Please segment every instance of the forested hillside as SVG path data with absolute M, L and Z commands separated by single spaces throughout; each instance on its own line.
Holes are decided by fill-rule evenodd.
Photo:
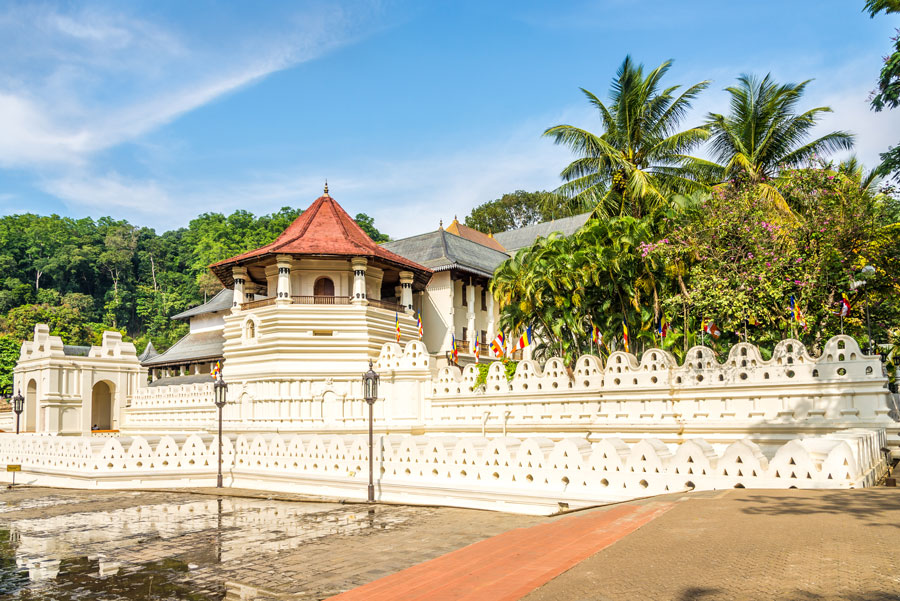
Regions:
M 133 339 L 140 353 L 150 339 L 159 351 L 168 347 L 187 331 L 187 324 L 171 321 L 170 316 L 199 303 L 222 288 L 207 268 L 208 264 L 272 242 L 302 211 L 286 207 L 273 214 L 256 216 L 245 210 L 226 215 L 206 212 L 190 222 L 188 227 L 157 234 L 153 229 L 106 217 L 97 220 L 28 214 L 10 215 L 0 219 L 0 394 L 9 394 L 12 385 L 11 374 L 22 340 L 29 338 L 36 323 L 49 323 L 53 334 L 61 336 L 65 344 L 97 344 L 103 329 L 116 329 Z M 378 243 L 388 238 L 376 230 L 371 217 L 359 213 L 355 220 Z

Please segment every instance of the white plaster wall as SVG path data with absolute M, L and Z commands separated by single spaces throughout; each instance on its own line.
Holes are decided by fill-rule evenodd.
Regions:
M 631 445 L 613 437 L 593 444 L 581 438 L 566 438 L 555 442 L 545 438 L 477 437 L 378 436 L 374 456 L 378 500 L 448 505 L 537 514 L 555 514 L 563 504 L 575 508 L 675 491 L 710 490 L 736 487 L 837 489 L 870 486 L 886 471 L 885 460 L 879 449 L 885 443 L 883 430 L 849 429 L 827 436 L 792 440 L 767 457 L 753 441 L 739 440 L 718 453 L 703 439 L 693 439 L 674 446 L 649 437 Z M 0 463 L 20 463 L 24 468 L 17 480 L 23 484 L 77 487 L 136 488 L 210 486 L 216 474 L 218 443 L 214 436 L 106 438 L 77 437 L 63 438 L 0 434 Z M 362 499 L 366 493 L 368 454 L 366 436 L 258 434 L 224 438 L 223 463 L 227 486 L 306 493 Z M 0 480 L 10 480 L 3 471 Z

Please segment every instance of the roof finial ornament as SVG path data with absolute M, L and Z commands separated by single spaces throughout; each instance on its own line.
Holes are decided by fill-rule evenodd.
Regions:
M 439 229 L 443 229 L 443 222 L 442 217 L 439 221 Z
M 324 196 L 328 197 L 329 195 L 329 191 L 328 186 L 327 179 L 325 180 L 324 191 Z

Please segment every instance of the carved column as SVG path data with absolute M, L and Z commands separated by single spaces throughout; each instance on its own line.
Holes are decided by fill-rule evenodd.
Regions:
M 477 340 L 477 338 L 475 304 L 475 286 L 470 283 L 466 288 L 467 302 L 467 333 L 468 345 L 467 352 L 473 352 L 472 343 Z
M 401 284 L 400 303 L 407 310 L 408 314 L 413 312 L 413 302 L 412 285 L 414 277 L 413 272 L 403 271 L 399 274 Z
M 487 342 L 489 343 L 496 337 L 494 314 L 494 300 L 489 290 L 486 294 L 487 310 L 487 327 L 486 331 L 487 337 Z
M 366 282 L 367 260 L 361 257 L 351 259 L 351 264 L 353 271 L 353 291 L 351 300 L 352 304 L 363 306 L 368 304 L 366 292 Z
M 288 255 L 277 255 L 276 260 L 276 264 L 278 272 L 276 302 L 281 303 L 288 304 L 292 301 L 291 296 L 291 282 L 290 278 L 292 263 L 292 257 Z
M 240 309 L 240 305 L 245 302 L 244 289 L 247 277 L 247 270 L 243 267 L 232 267 L 232 273 L 234 284 L 233 309 Z

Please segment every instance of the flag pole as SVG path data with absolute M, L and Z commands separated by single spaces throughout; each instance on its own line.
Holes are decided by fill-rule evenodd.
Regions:
M 840 321 L 841 335 L 844 335 L 844 317 L 841 313 L 840 317 Z

